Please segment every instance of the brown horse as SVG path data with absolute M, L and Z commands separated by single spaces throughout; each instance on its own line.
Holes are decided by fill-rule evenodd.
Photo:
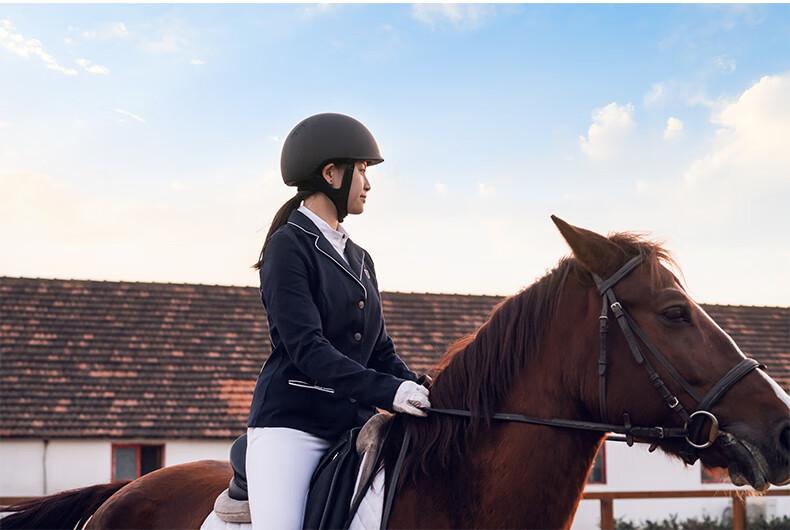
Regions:
M 625 419 L 636 426 L 661 426 L 661 434 L 684 430 L 684 420 L 677 410 L 696 410 L 699 395 L 717 394 L 710 411 L 718 420 L 721 435 L 706 421 L 714 444 L 698 451 L 706 467 L 728 467 L 734 482 L 761 489 L 790 482 L 790 398 L 765 374 L 750 367 L 733 379 L 731 369 L 747 362 L 736 345 L 687 294 L 667 267 L 671 260 L 659 245 L 630 234 L 616 234 L 607 238 L 553 219 L 574 253 L 541 280 L 500 304 L 479 331 L 452 346 L 436 367 L 430 395 L 434 408 L 469 410 L 472 418 L 430 414 L 427 419 L 398 416 L 392 428 L 395 434 L 409 433 L 412 443 L 403 465 L 389 526 L 395 528 L 566 528 L 570 525 L 596 452 L 606 432 L 504 422 L 492 418 L 498 411 L 536 417 L 603 423 Z M 211 511 L 215 499 L 227 486 L 231 473 L 226 463 L 204 461 L 166 468 L 137 479 L 110 497 L 90 519 L 87 528 L 196 528 Z M 595 282 L 618 274 L 627 263 L 636 263 L 612 288 L 619 304 L 642 331 L 641 344 L 652 343 L 667 359 L 669 367 L 657 363 L 652 380 L 630 348 L 624 332 L 614 326 L 603 341 L 599 332 L 602 299 Z M 681 437 L 648 440 L 666 452 L 689 460 L 690 445 Z M 607 344 L 606 379 L 602 379 L 599 368 L 601 342 Z M 399 447 L 395 444 L 388 449 L 388 473 Z M 662 397 L 657 380 L 665 382 L 670 399 Z M 675 382 L 674 370 L 686 384 Z

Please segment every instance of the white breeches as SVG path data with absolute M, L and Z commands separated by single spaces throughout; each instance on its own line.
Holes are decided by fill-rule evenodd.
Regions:
M 330 446 L 331 442 L 302 431 L 288 428 L 248 428 L 246 468 L 249 501 L 253 530 L 299 530 L 302 526 L 304 510 L 311 477 L 321 457 Z

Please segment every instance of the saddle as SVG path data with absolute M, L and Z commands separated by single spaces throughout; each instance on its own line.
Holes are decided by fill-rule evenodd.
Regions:
M 383 456 L 381 449 L 386 426 L 393 415 L 385 413 L 375 414 L 363 427 L 350 429 L 323 455 L 311 479 L 303 523 L 303 529 L 347 528 L 381 465 Z M 247 437 L 246 432 L 234 442 L 230 451 L 230 462 L 234 472 L 228 487 L 215 501 L 214 512 L 220 520 L 229 523 L 251 523 L 247 492 L 246 467 L 246 451 Z

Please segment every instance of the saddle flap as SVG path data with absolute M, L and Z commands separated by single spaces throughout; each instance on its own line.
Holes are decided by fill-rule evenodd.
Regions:
M 230 463 L 234 473 L 229 485 L 229 494 L 230 498 L 240 501 L 244 501 L 248 500 L 246 473 L 247 434 L 245 433 L 235 440 L 230 449 Z
M 359 459 L 356 449 L 356 440 L 361 428 L 355 428 L 346 432 L 324 455 L 319 462 L 312 477 L 306 505 L 303 523 L 303 529 L 328 529 L 345 528 L 348 520 L 349 508 L 351 504 Z

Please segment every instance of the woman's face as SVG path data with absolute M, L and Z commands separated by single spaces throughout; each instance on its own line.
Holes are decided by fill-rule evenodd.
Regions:
M 367 193 L 372 188 L 366 176 L 367 162 L 361 161 L 355 163 L 355 167 L 352 178 L 347 204 L 347 210 L 349 214 L 361 214 L 364 210 Z M 331 163 L 324 170 L 324 177 L 334 189 L 340 189 L 345 171 Z
M 347 210 L 349 214 L 363 214 L 367 193 L 372 188 L 366 176 L 367 163 L 363 161 L 356 162 L 348 197 Z M 332 184 L 334 188 L 339 188 L 342 181 L 342 172 L 338 171 L 339 178 L 333 180 Z

